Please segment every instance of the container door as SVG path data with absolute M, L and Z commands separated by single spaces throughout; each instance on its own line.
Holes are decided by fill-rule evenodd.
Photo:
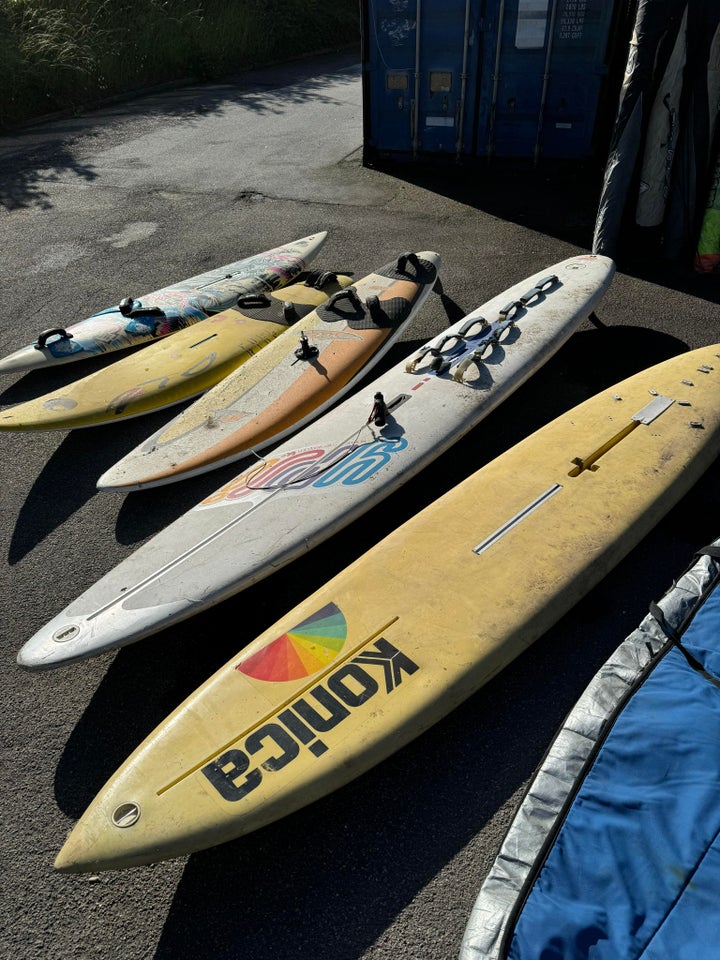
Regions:
M 366 160 L 373 155 L 399 158 L 484 156 L 540 158 L 590 156 L 615 4 L 609 0 L 362 0 L 363 46 L 364 138 Z
M 493 15 L 488 18 L 486 43 L 486 66 L 483 76 L 483 101 L 490 103 L 483 114 L 485 122 L 478 126 L 477 152 L 481 155 L 508 157 L 579 157 L 591 154 L 593 134 L 602 79 L 606 71 L 605 59 L 614 5 L 606 0 L 493 0 Z M 494 67 L 487 67 L 490 56 Z
M 479 60 L 480 0 L 366 0 L 363 7 L 365 143 L 367 154 L 384 155 L 461 154 L 474 152 L 475 100 Z
M 414 108 L 414 71 L 416 36 L 415 0 L 367 0 L 363 5 L 363 72 L 364 136 L 366 157 L 397 154 L 408 155 L 412 152 L 412 120 Z
M 593 138 L 602 84 L 607 71 L 607 54 L 613 17 L 613 4 L 602 0 L 565 0 L 559 3 L 555 21 L 547 90 L 543 110 L 538 151 L 540 155 L 561 158 L 591 156 L 593 148 Z
M 446 154 L 460 156 L 473 152 L 474 106 L 477 91 L 481 52 L 482 21 L 480 14 L 481 0 L 457 0 L 453 3 L 441 0 L 426 0 L 418 5 L 420 41 L 417 99 L 417 152 L 428 154 Z
M 547 40 L 549 28 L 549 0 L 508 0 L 497 4 L 493 26 L 486 39 L 494 44 L 493 67 L 485 72 L 484 83 L 491 87 L 488 123 L 480 135 L 485 137 L 478 152 L 502 157 L 525 156 L 531 153 L 536 136 L 542 89 Z

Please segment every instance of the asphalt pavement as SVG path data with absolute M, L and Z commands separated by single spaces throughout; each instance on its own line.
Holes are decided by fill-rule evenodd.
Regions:
M 2 655 L 0 659 L 3 791 L 0 885 L 0 956 L 15 960 L 211 960 L 449 960 L 456 957 L 470 908 L 524 791 L 553 734 L 598 667 L 688 564 L 695 550 L 720 535 L 720 475 L 718 463 L 601 584 L 526 653 L 442 722 L 377 768 L 334 794 L 249 837 L 179 860 L 128 871 L 79 876 L 56 876 L 51 865 L 66 835 L 105 780 L 164 716 L 242 646 L 402 521 L 548 420 L 626 376 L 688 349 L 720 341 L 720 281 L 671 264 L 622 265 L 598 312 L 601 327 L 586 321 L 550 362 L 467 437 L 394 496 L 300 561 L 214 609 L 114 654 L 48 673 L 23 673 L 14 660 L 18 649 L 40 626 L 144 541 L 234 474 L 232 468 L 167 488 L 123 495 L 96 491 L 96 477 L 167 419 L 166 413 L 82 431 L 2 435 Z M 326 228 L 330 237 L 315 265 L 362 276 L 406 250 L 435 249 L 442 257 L 441 283 L 403 340 L 384 359 L 382 370 L 456 319 L 523 277 L 590 247 L 601 172 L 590 164 L 492 165 L 370 169 L 362 166 L 362 96 L 356 50 L 247 73 L 221 84 L 177 87 L 75 117 L 51 118 L 0 139 L 0 355 L 32 341 L 43 329 L 71 323 L 122 299 Z M 80 375 L 79 364 L 2 379 L 2 406 L 41 394 Z M 543 544 L 523 561 L 541 564 Z

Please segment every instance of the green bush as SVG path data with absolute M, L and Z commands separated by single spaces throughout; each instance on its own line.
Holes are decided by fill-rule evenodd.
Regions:
M 318 51 L 350 45 L 359 39 L 359 10 L 357 0 L 234 0 L 6 0 L 0 0 L 0 128 L 9 128 L 28 119 L 59 110 L 78 109 L 110 95 L 177 79 L 215 79 L 262 63 L 277 62 Z

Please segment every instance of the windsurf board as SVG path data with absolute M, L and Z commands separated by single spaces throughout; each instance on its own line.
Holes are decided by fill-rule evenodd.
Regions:
M 98 484 L 99 488 L 152 486 L 195 475 L 228 464 L 279 441 L 311 421 L 349 391 L 357 381 L 378 362 L 403 333 L 427 299 L 438 276 L 440 257 L 434 252 L 406 253 L 334 296 L 303 320 L 293 336 L 279 339 L 234 372 L 104 474 Z
M 39 333 L 37 340 L 0 360 L 0 373 L 15 373 L 85 359 L 134 346 L 168 335 L 230 307 L 241 296 L 275 290 L 296 278 L 316 256 L 327 238 L 327 232 L 323 231 L 181 281 L 141 297 L 127 296 L 118 304 L 77 323 L 65 325 L 56 321 L 53 326 Z
M 410 519 L 241 650 L 153 731 L 101 790 L 67 839 L 54 864 L 60 871 L 79 872 L 121 868 L 188 854 L 256 830 L 344 785 L 397 751 L 474 693 L 560 619 L 634 547 L 689 489 L 720 452 L 720 344 L 679 355 L 601 392 L 526 438 Z
M 52 668 L 134 642 L 239 592 L 302 555 L 370 510 L 463 436 L 552 355 L 600 301 L 613 276 L 614 264 L 605 258 L 579 255 L 529 277 L 488 301 L 370 384 L 210 495 L 119 564 L 30 638 L 19 653 L 18 662 L 30 669 Z M 382 394 L 389 412 L 381 427 L 371 417 L 377 392 Z
M 639 194 L 636 206 L 636 223 L 642 227 L 655 227 L 662 225 L 672 176 L 674 156 L 680 129 L 680 107 L 684 72 L 687 55 L 687 25 L 688 11 L 687 6 L 683 13 L 668 62 L 655 94 L 647 127 L 640 177 Z
M 313 275 L 309 281 L 292 284 L 270 294 L 258 293 L 240 298 L 237 305 L 179 331 L 123 358 L 115 363 L 43 396 L 0 411 L 0 431 L 71 429 L 111 423 L 160 410 L 196 396 L 218 383 L 328 298 L 351 283 L 351 277 L 326 273 Z

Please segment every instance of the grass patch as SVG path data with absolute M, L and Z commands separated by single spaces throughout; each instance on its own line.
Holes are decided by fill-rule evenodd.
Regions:
M 357 0 L 240 0 L 228 4 L 227 0 L 0 0 L 0 129 L 8 129 L 34 117 L 61 110 L 80 109 L 106 97 L 150 85 L 179 79 L 210 80 L 265 63 L 277 62 L 323 50 L 343 47 L 359 41 L 359 10 Z

